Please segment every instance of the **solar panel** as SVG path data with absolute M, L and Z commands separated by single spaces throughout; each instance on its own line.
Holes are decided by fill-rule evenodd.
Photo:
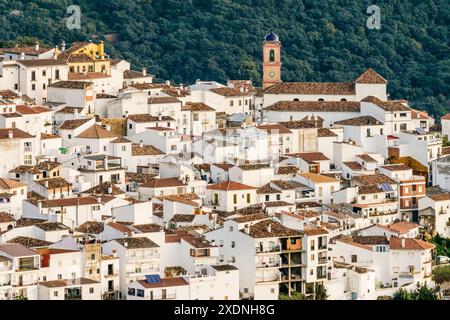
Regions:
M 161 277 L 157 274 L 154 274 L 150 275 L 146 275 L 145 278 L 146 276 L 146 281 L 149 283 L 160 283 L 161 281 Z
M 385 192 L 391 192 L 395 190 L 393 190 L 391 185 L 386 183 L 384 183 L 380 185 L 380 188 Z

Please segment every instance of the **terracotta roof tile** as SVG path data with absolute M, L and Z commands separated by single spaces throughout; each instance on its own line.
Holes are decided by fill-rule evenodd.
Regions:
M 389 101 L 383 101 L 377 98 L 372 96 L 369 96 L 361 100 L 363 102 L 369 102 L 374 104 L 386 111 L 392 112 L 393 111 L 411 111 L 411 109 L 404 105 L 400 102 L 391 100 Z
M 97 124 L 94 124 L 94 125 L 84 131 L 77 136 L 75 137 L 77 138 L 98 139 L 114 138 L 118 137 L 118 135 L 112 132 L 107 130 L 101 126 Z
M 360 112 L 360 102 L 342 101 L 281 101 L 273 104 L 263 109 L 269 111 L 276 111 L 299 112 L 353 112 L 355 113 Z
M 312 82 L 281 82 L 269 88 L 264 91 L 265 94 L 299 94 L 322 95 L 355 95 L 355 88 L 353 83 L 342 83 Z
M 249 96 L 253 94 L 252 92 L 243 92 L 240 88 L 220 87 L 221 88 L 216 88 L 210 89 L 210 91 L 219 95 L 229 97 L 245 96 Z
M 389 246 L 390 250 L 428 250 L 433 249 L 436 247 L 434 244 L 423 241 L 418 239 L 410 238 L 403 238 L 391 237 L 389 241 Z
M 361 117 L 357 117 L 340 121 L 335 122 L 334 124 L 344 125 L 355 126 L 367 126 L 384 125 L 379 121 L 375 118 L 371 116 L 359 116 Z
M 26 139 L 33 138 L 33 136 L 29 134 L 28 133 L 16 128 L 3 128 L 1 129 L 0 130 L 0 139 L 9 139 L 8 135 L 10 130 L 12 132 L 14 140 L 15 139 Z
M 176 187 L 181 187 L 186 186 L 186 185 L 176 178 L 162 178 L 158 179 L 153 179 L 145 183 L 144 183 L 139 187 L 152 188 L 157 188 Z
M 79 127 L 85 123 L 91 120 L 90 118 L 86 118 L 84 119 L 78 119 L 70 120 L 66 120 L 60 125 L 59 129 L 62 130 L 71 130 L 75 129 Z
M 318 137 L 337 137 L 338 135 L 329 129 L 327 128 L 318 128 Z
M 386 84 L 389 82 L 381 76 L 375 71 L 371 68 L 370 68 L 361 75 L 354 81 L 355 83 L 368 84 Z
M 225 181 L 210 185 L 208 185 L 206 189 L 213 190 L 231 191 L 238 190 L 244 190 L 257 189 L 257 188 L 236 182 L 232 181 Z

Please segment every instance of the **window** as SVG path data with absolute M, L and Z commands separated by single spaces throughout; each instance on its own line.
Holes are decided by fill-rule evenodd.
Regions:
M 383 135 L 383 128 L 380 128 L 380 135 Z
M 230 226 L 229 229 L 230 232 L 233 232 L 233 226 Z
M 235 241 L 232 241 L 231 244 L 231 248 L 234 248 L 235 246 Z
M 58 280 L 61 280 L 62 278 L 62 274 L 58 274 L 57 276 Z
M 230 106 L 233 107 L 234 105 L 234 100 L 230 100 Z
M 58 291 L 54 291 L 53 294 L 54 297 L 58 297 Z
M 32 91 L 35 91 L 36 86 L 34 85 L 36 84 L 32 84 Z
M 251 201 L 251 195 L 249 192 L 247 195 L 247 203 L 250 203 Z
M 71 139 L 72 137 L 72 135 L 70 133 L 68 136 L 68 139 Z
M 46 88 L 46 84 L 44 82 L 43 87 L 44 91 Z
M 356 263 L 357 261 L 357 255 L 351 255 L 351 261 L 352 263 Z
M 236 204 L 237 204 L 237 194 L 234 194 L 233 197 L 233 203 Z
M 46 74 L 46 70 L 43 70 L 42 72 L 42 76 L 44 76 L 45 78 Z
M 132 129 L 133 127 L 133 125 L 131 124 L 129 124 L 129 129 Z
M 199 121 L 199 114 L 193 114 L 193 121 Z
M 91 254 L 90 258 L 91 260 L 95 260 L 96 259 L 96 255 L 95 254 Z
M 406 131 L 407 129 L 407 124 L 406 123 L 402 123 L 401 125 L 400 123 L 400 130 L 402 131 Z
M 31 76 L 31 80 L 34 81 L 36 80 L 36 72 L 34 71 L 32 71 Z
M 366 135 L 367 137 L 371 137 L 371 133 L 370 128 L 367 128 L 366 131 Z
M 281 200 L 281 196 L 282 195 L 278 194 L 277 193 L 276 198 L 278 201 Z
M 273 49 L 271 49 L 269 53 L 269 61 L 271 62 L 275 62 L 275 50 Z
M 60 74 L 59 69 L 56 69 L 55 72 L 55 79 L 58 80 L 60 79 Z
M 125 152 L 126 150 L 126 146 L 122 146 L 121 150 L 122 148 L 122 152 Z
M 273 288 L 271 288 L 271 294 L 274 294 L 275 293 L 275 289 Z
M 137 288 L 136 295 L 136 296 L 140 297 L 144 297 L 144 290 L 138 289 Z
M 24 164 L 27 165 L 31 165 L 32 163 L 32 155 L 24 155 Z
M 269 195 L 265 195 L 265 201 L 270 201 L 270 196 Z

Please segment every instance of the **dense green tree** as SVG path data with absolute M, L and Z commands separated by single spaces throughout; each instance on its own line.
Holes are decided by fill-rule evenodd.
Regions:
M 433 279 L 436 283 L 436 284 L 440 285 L 446 282 L 450 282 L 450 265 L 447 265 L 443 266 L 437 266 L 433 271 Z
M 327 300 L 328 298 L 327 290 L 325 286 L 322 284 L 320 284 L 316 286 L 315 300 Z
M 436 289 L 430 288 L 426 286 L 417 285 L 416 289 L 411 291 L 408 291 L 402 288 L 401 288 L 394 293 L 393 298 L 395 300 L 439 300 L 439 297 Z
M 280 294 L 279 296 L 279 300 L 306 300 L 306 299 L 305 295 L 302 294 L 297 292 L 293 292 L 291 295 L 291 296 L 284 294 Z
M 117 0 L 100 1 L 85 0 L 0 0 L 0 47 L 24 41 L 23 37 L 39 38 L 45 43 L 52 46 L 58 44 L 64 39 L 68 44 L 72 42 L 100 39 L 109 34 L 115 34 L 118 40 L 107 43 L 107 50 L 112 56 L 129 60 L 135 68 L 146 67 L 160 79 L 169 79 L 177 83 L 192 83 L 197 79 L 225 81 L 231 78 L 252 79 L 256 85 L 261 85 L 261 43 L 265 34 L 271 31 L 278 33 L 283 45 L 283 81 L 351 81 L 370 66 L 389 80 L 390 99 L 409 99 L 414 107 L 427 110 L 434 116 L 439 116 L 450 111 L 450 50 L 449 46 L 450 4 L 449 0 L 402 0 L 380 1 L 381 17 L 381 30 L 369 30 L 366 26 L 368 1 L 350 0 L 346 1 L 332 0 L 319 1 L 311 0 Z M 70 30 L 65 27 L 67 5 L 80 4 L 82 14 L 80 30 Z
M 401 288 L 395 292 L 393 296 L 393 299 L 396 300 L 413 300 L 410 292 L 402 288 Z

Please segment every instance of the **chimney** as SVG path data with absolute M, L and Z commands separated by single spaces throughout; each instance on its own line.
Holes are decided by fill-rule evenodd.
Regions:
M 101 201 L 101 198 L 99 198 L 101 197 L 97 198 L 97 203 L 99 203 L 100 205 Z
M 22 52 L 21 51 L 20 60 L 25 60 L 25 54 L 26 53 Z
M 49 181 L 47 180 L 44 182 L 45 188 L 48 188 L 49 186 Z
M 9 130 L 8 133 L 8 138 L 11 139 L 14 137 L 13 131 L 11 130 Z
M 118 251 L 114 250 L 112 252 L 113 257 L 117 257 L 117 252 Z
M 108 194 L 112 194 L 112 187 L 109 187 L 108 190 Z
M 106 125 L 105 128 L 106 130 L 111 131 L 111 126 L 110 125 Z
M 145 67 L 142 69 L 142 75 L 145 76 L 147 75 L 147 71 Z
M 64 40 L 63 40 L 61 44 L 61 51 L 65 51 L 66 49 L 66 44 Z
M 35 50 L 38 51 L 40 49 L 39 42 L 36 42 L 35 45 Z
M 244 229 L 244 232 L 247 234 L 251 233 L 250 232 L 250 228 L 247 224 Z
M 143 148 L 144 144 L 143 145 L 143 140 L 140 140 L 139 145 L 140 148 Z
M 267 232 L 270 233 L 271 231 L 271 225 L 270 223 L 267 227 Z
M 128 248 L 126 247 L 128 247 L 128 242 L 124 242 L 124 247 Z
M 166 80 L 165 84 L 169 86 L 171 85 L 171 84 L 170 80 Z
M 404 248 L 405 248 L 405 238 L 401 238 L 401 247 Z

